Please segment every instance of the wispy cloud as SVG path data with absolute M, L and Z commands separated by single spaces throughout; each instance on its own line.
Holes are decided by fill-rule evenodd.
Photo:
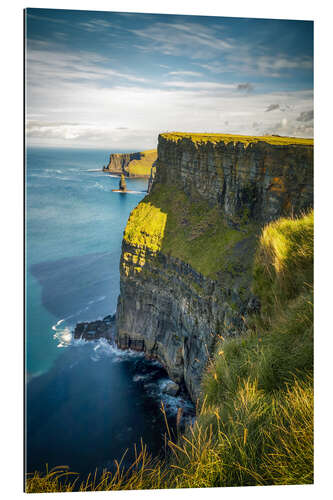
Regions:
M 204 90 L 211 89 L 234 89 L 236 85 L 232 84 L 225 84 L 217 82 L 207 81 L 167 81 L 162 83 L 164 86 L 175 87 L 186 89 L 200 89 Z
M 45 22 L 46 21 L 54 23 L 65 24 L 67 24 L 67 21 L 63 19 L 55 18 L 57 17 L 47 16 L 41 16 L 34 14 L 28 13 L 27 12 L 28 19 L 34 19 Z
M 168 76 L 183 76 L 194 77 L 198 76 L 198 77 L 202 76 L 202 73 L 191 71 L 183 71 L 179 70 L 181 71 L 172 71 L 167 73 Z
M 117 26 L 113 23 L 102 19 L 93 19 L 87 22 L 79 22 L 77 26 L 82 28 L 87 31 L 92 32 L 109 29 L 116 27 Z
M 252 44 L 244 45 L 240 43 L 238 47 L 225 53 L 225 59 L 222 65 L 221 61 L 203 62 L 198 62 L 192 63 L 214 74 L 225 73 L 245 73 L 252 76 L 263 76 L 271 78 L 281 78 L 287 72 L 292 70 L 309 71 L 313 70 L 313 59 L 306 57 L 292 57 L 281 54 L 277 54 L 273 56 L 261 55 L 256 54 L 257 47 L 250 45 Z
M 27 73 L 28 81 L 30 86 L 52 85 L 56 80 L 57 86 L 66 85 L 72 81 L 83 81 L 87 82 L 92 81 L 107 81 L 109 85 L 116 85 L 118 79 L 130 82 L 144 82 L 147 80 L 134 74 L 119 71 L 110 67 L 110 61 L 96 53 L 86 52 L 74 53 L 55 50 L 51 43 L 47 46 L 42 48 L 30 48 L 28 51 L 28 64 Z
M 133 29 L 131 32 L 141 39 L 145 44 L 138 44 L 137 47 L 145 51 L 157 51 L 165 55 L 184 55 L 191 58 L 213 58 L 218 53 L 222 51 L 227 51 L 233 48 L 233 42 L 229 39 L 222 39 L 217 36 L 216 30 L 194 23 L 165 23 L 159 22 L 143 29 Z

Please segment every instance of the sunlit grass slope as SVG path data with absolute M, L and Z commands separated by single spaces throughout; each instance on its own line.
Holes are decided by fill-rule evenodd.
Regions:
M 157 153 L 156 149 L 154 150 L 147 150 L 140 153 L 140 160 L 132 160 L 128 165 L 126 169 L 130 176 L 149 176 L 151 171 L 152 165 L 157 158 Z
M 253 234 L 255 228 L 250 224 L 246 224 L 241 231 L 229 227 L 223 218 L 220 210 L 216 207 L 212 207 L 206 202 L 201 199 L 189 199 L 184 192 L 175 186 L 164 184 L 158 184 L 154 189 L 132 212 L 127 224 L 124 235 L 124 241 L 133 246 L 140 246 L 153 252 L 159 251 L 185 262 L 204 275 L 212 278 L 228 264 L 228 257 L 237 242 Z
M 309 484 L 313 481 L 313 212 L 296 219 L 281 219 L 265 227 L 258 242 L 253 271 L 253 287 L 261 302 L 261 312 L 247 319 L 248 330 L 245 336 L 223 340 L 223 332 L 216 332 L 220 339 L 203 379 L 201 400 L 198 404 L 198 416 L 196 422 L 177 440 L 168 434 L 169 455 L 166 460 L 152 460 L 143 446 L 132 469 L 126 474 L 119 469 L 115 474 L 108 473 L 84 483 L 77 482 L 75 486 L 87 491 L 98 490 L 234 486 L 251 485 Z M 67 485 L 61 486 L 55 475 L 36 474 L 27 480 L 27 491 L 57 491 L 61 488 L 71 491 L 74 481 L 69 475 Z

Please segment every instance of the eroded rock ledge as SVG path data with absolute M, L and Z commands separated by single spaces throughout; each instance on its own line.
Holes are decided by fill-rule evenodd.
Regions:
M 156 358 L 164 365 L 170 377 L 179 384 L 185 384 L 193 400 L 199 396 L 202 374 L 213 352 L 216 339 L 241 334 L 245 329 L 248 315 L 259 308 L 260 304 L 251 291 L 252 265 L 258 236 L 263 225 L 283 215 L 297 214 L 313 206 L 313 144 L 311 140 L 287 138 L 253 138 L 180 134 L 161 134 L 159 138 L 156 171 L 149 193 L 131 214 L 124 235 L 120 268 L 120 293 L 117 310 L 116 339 L 119 347 L 145 351 L 147 356 Z

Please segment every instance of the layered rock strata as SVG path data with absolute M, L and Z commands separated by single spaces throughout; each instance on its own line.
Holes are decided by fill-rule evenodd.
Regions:
M 261 306 L 251 291 L 252 265 L 258 236 L 264 224 L 282 215 L 296 215 L 313 205 L 313 145 L 311 141 L 288 138 L 231 138 L 227 136 L 192 136 L 184 134 L 163 134 L 159 137 L 155 176 L 149 193 L 132 213 L 124 233 L 120 266 L 120 293 L 117 310 L 116 340 L 120 348 L 132 348 L 145 351 L 146 355 L 159 360 L 176 383 L 185 385 L 193 400 L 199 397 L 202 375 L 213 352 L 217 339 L 240 334 L 245 330 L 248 316 Z

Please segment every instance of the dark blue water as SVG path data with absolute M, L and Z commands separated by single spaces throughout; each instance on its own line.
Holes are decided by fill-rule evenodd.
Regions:
M 190 412 L 192 407 L 181 398 L 173 398 L 162 393 L 167 375 L 157 363 L 146 361 L 141 354 L 120 351 L 103 339 L 95 342 L 74 341 L 72 333 L 76 322 L 95 320 L 114 313 L 119 292 L 119 264 L 122 236 L 130 212 L 145 195 L 147 180 L 131 179 L 127 181 L 127 188 L 137 192 L 125 195 L 111 192 L 118 187 L 119 179 L 99 171 L 111 152 L 99 150 L 33 149 L 27 150 L 26 189 L 26 371 L 27 377 L 26 406 L 26 457 L 27 471 L 44 470 L 45 466 L 68 465 L 71 469 L 84 474 L 97 468 L 108 467 L 129 448 L 128 461 L 134 444 L 142 438 L 152 453 L 157 454 L 162 448 L 165 428 L 160 409 L 161 399 L 166 404 L 171 425 L 178 407 L 183 405 Z

